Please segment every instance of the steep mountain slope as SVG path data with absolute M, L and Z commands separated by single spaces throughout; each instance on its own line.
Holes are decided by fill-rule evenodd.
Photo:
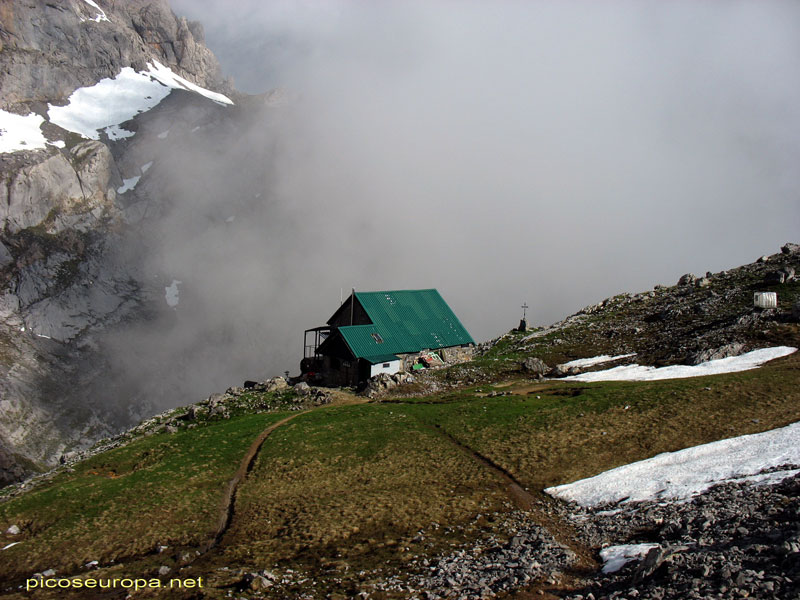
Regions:
M 145 265 L 142 258 L 161 217 L 169 210 L 168 159 L 188 143 L 213 145 L 233 132 L 236 107 L 225 94 L 238 97 L 222 77 L 214 55 L 203 44 L 202 26 L 175 17 L 165 0 L 142 0 L 100 3 L 78 0 L 53 3 L 0 1 L 0 218 L 0 357 L 0 481 L 9 481 L 38 464 L 52 463 L 65 450 L 86 445 L 140 419 L 153 410 L 132 383 L 110 377 L 107 353 L 102 349 L 104 331 L 169 311 L 164 299 L 165 275 Z M 160 139 L 165 130 L 171 131 L 172 140 Z M 192 143 L 184 137 L 195 130 Z

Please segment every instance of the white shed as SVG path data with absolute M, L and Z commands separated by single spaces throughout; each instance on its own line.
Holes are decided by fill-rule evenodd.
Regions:
M 754 292 L 754 306 L 760 308 L 777 308 L 777 292 Z
M 382 356 L 366 357 L 366 359 L 370 364 L 370 377 L 377 375 L 381 373 L 394 374 L 400 372 L 402 365 L 402 361 L 395 355 L 386 355 Z

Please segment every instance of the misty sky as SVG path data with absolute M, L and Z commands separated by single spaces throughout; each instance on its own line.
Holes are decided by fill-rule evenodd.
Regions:
M 264 134 L 279 137 L 281 157 L 270 168 L 269 189 L 304 232 L 285 249 L 298 255 L 292 298 L 275 299 L 275 311 L 267 318 L 280 319 L 298 351 L 303 328 L 321 324 L 338 305 L 340 289 L 438 288 L 477 340 L 490 339 L 516 325 L 526 301 L 531 323 L 545 326 L 609 295 L 675 283 L 681 274 L 723 270 L 778 251 L 783 242 L 800 240 L 800 5 L 792 2 L 567 2 L 266 2 L 251 0 L 170 0 L 175 13 L 204 22 L 207 43 L 240 90 L 256 93 L 283 86 L 292 100 Z M 275 372 L 298 367 L 287 355 L 274 364 Z

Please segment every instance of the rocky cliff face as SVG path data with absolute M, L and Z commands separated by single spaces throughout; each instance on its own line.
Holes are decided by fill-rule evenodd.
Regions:
M 102 345 L 102 333 L 165 309 L 161 274 L 146 271 L 136 258 L 165 205 L 159 176 L 158 155 L 169 155 L 175 144 L 166 141 L 153 151 L 152 144 L 166 128 L 174 138 L 203 126 L 213 136 L 230 113 L 231 84 L 222 81 L 218 63 L 203 41 L 202 26 L 174 16 L 165 0 L 66 0 L 56 3 L 21 0 L 0 0 L 0 246 L 0 485 L 53 462 L 64 452 L 84 445 L 137 421 L 151 410 L 144 398 L 133 399 L 106 376 L 109 366 Z M 113 113 L 120 103 L 131 105 L 133 91 L 149 85 L 130 114 Z M 70 112 L 67 118 L 55 119 L 59 106 Z M 107 121 L 91 123 L 98 114 Z
M 66 0 L 56 3 L 33 0 L 1 0 L 0 5 L 0 45 L 0 87 L 2 91 L 2 108 L 35 108 L 35 104 L 54 103 L 65 100 L 75 89 L 93 84 L 101 79 L 115 77 L 125 66 L 140 71 L 154 59 L 171 66 L 181 75 L 196 84 L 214 89 L 229 88 L 221 79 L 220 68 L 211 51 L 205 47 L 202 25 L 174 16 L 166 0 L 110 0 L 95 2 L 80 0 Z

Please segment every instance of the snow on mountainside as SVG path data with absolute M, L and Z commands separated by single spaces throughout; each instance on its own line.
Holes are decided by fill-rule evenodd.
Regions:
M 227 96 L 202 88 L 177 75 L 157 61 L 148 64 L 148 71 L 137 72 L 126 66 L 114 79 L 103 79 L 93 86 L 80 88 L 71 95 L 66 106 L 49 105 L 48 114 L 50 121 L 68 131 L 80 134 L 84 137 L 98 140 L 100 130 L 104 130 L 109 139 L 115 140 L 130 137 L 135 134 L 119 126 L 124 122 L 154 107 L 174 89 L 190 90 L 223 105 L 234 103 Z
M 797 351 L 794 347 L 781 346 L 779 347 L 758 349 L 738 356 L 734 356 L 708 361 L 695 365 L 675 365 L 662 367 L 642 366 L 637 364 L 618 366 L 610 369 L 585 373 L 563 378 L 572 381 L 646 381 L 692 377 L 738 372 L 759 367 L 767 361 L 789 355 Z M 580 361 L 567 362 L 564 366 L 590 366 L 594 363 L 574 364 Z M 624 358 L 632 355 L 623 355 L 614 359 Z
M 799 473 L 798 469 L 779 469 L 784 465 L 800 465 L 800 422 L 785 427 L 762 433 L 737 437 L 663 454 L 605 472 L 590 478 L 546 489 L 548 493 L 563 500 L 572 501 L 584 506 L 592 507 L 627 502 L 684 500 L 721 483 L 746 481 L 765 483 L 776 483 Z
M 46 119 L 35 113 L 20 115 L 0 110 L 0 152 L 4 153 L 31 150 L 44 149 L 49 144 L 63 149 L 65 143 L 61 140 L 51 141 L 45 138 L 41 128 L 46 121 L 88 139 L 99 140 L 101 129 L 111 141 L 131 137 L 135 134 L 122 128 L 121 124 L 153 108 L 176 88 L 191 91 L 222 105 L 232 105 L 233 101 L 226 96 L 196 85 L 178 75 L 157 61 L 147 64 L 147 70 L 139 73 L 126 66 L 113 78 L 104 78 L 94 85 L 77 89 L 70 96 L 66 106 L 49 105 Z
M 46 148 L 47 142 L 41 130 L 41 125 L 45 122 L 44 118 L 34 113 L 26 115 L 19 115 L 0 110 L 0 152 L 5 153 Z

